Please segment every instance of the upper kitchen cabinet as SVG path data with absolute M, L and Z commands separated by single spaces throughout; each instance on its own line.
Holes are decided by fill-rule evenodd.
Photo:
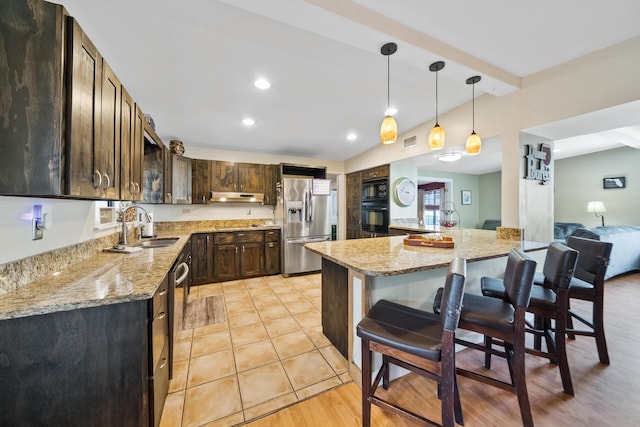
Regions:
M 63 163 L 64 97 L 65 11 L 62 6 L 41 1 L 1 0 L 0 5 L 0 83 L 0 195 L 58 195 L 63 193 Z
M 212 181 L 212 171 L 214 162 L 216 161 L 199 159 L 192 159 L 192 204 L 209 204 L 209 193 L 213 190 Z
M 264 165 L 264 205 L 277 205 L 276 192 L 276 186 L 278 181 L 279 165 Z
M 123 86 L 122 91 L 121 114 L 121 133 L 120 140 L 121 148 L 120 150 L 121 158 L 120 195 L 122 200 L 136 201 L 141 199 L 142 166 L 143 128 L 143 124 L 144 118 L 142 113 Z
M 264 177 L 264 165 L 259 164 L 239 163 L 220 161 L 214 161 L 212 169 L 212 191 L 232 192 L 261 193 L 264 191 L 263 175 Z
M 119 177 L 120 171 L 120 118 L 121 84 L 109 66 L 102 58 L 96 48 L 74 18 L 68 18 L 70 58 L 67 89 L 68 98 L 67 131 L 67 154 L 69 159 L 66 172 L 66 194 L 72 196 L 95 198 L 117 199 L 120 195 Z
M 143 167 L 143 201 L 147 203 L 164 203 L 165 197 L 164 191 L 165 159 L 165 147 L 153 128 L 145 119 L 144 121 L 144 134 L 143 138 L 144 142 Z
M 164 203 L 169 204 L 192 204 L 192 159 L 176 154 L 165 148 L 165 194 Z

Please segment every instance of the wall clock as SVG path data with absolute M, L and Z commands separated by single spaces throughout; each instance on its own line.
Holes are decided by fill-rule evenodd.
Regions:
M 412 204 L 416 197 L 416 187 L 415 183 L 408 178 L 402 177 L 395 181 L 394 186 L 394 192 L 393 190 L 394 199 L 397 205 L 405 207 Z

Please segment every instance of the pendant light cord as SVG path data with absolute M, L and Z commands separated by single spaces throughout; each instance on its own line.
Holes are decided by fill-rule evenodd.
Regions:
M 475 84 L 476 83 L 472 84 L 472 132 L 475 133 Z
M 435 100 L 436 98 L 436 125 L 438 125 L 438 71 L 436 71 L 436 92 L 435 90 L 436 95 Z
M 387 105 L 387 110 L 386 114 L 387 116 L 389 111 L 390 105 L 390 59 L 390 55 L 387 55 L 388 64 L 387 77 L 387 96 L 388 100 Z

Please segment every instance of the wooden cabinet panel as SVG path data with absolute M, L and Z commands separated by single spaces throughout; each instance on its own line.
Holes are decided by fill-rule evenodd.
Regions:
M 68 118 L 67 129 L 68 135 L 67 140 L 68 162 L 66 186 L 66 193 L 73 196 L 102 197 L 104 187 L 103 178 L 104 171 L 99 169 L 101 158 L 97 147 L 100 142 L 101 122 L 102 58 L 96 48 L 73 18 L 68 18 L 71 32 L 71 73 L 67 90 L 70 97 L 69 103 L 70 113 Z
M 144 138 L 144 126 L 145 120 L 144 115 L 140 107 L 136 104 L 134 119 L 134 132 L 130 147 L 130 172 L 131 181 L 129 185 L 133 184 L 134 190 L 132 194 L 132 200 L 141 201 L 143 197 L 142 191 L 143 179 Z
M 264 192 L 264 165 L 260 164 L 238 163 L 238 191 L 250 193 L 260 193 Z
M 230 192 L 237 191 L 237 166 L 234 162 L 217 161 L 213 161 L 212 170 L 212 180 L 211 182 L 212 186 L 211 190 L 214 191 Z
M 280 245 L 279 241 L 265 241 L 264 260 L 264 274 L 269 275 L 280 274 Z
M 135 188 L 132 166 L 134 159 L 133 145 L 135 142 L 135 122 L 136 106 L 126 89 L 122 88 L 121 101 L 120 140 L 120 162 L 121 166 L 120 181 L 120 196 L 122 200 L 135 200 Z
M 278 165 L 264 165 L 264 205 L 277 205 L 276 191 L 276 187 L 278 179 L 279 169 Z
M 201 234 L 193 234 L 191 241 L 191 250 L 192 254 L 191 265 L 191 279 L 193 284 L 195 285 L 207 283 L 213 281 L 214 266 L 213 253 L 213 238 L 211 233 L 203 233 Z
M 192 159 L 192 204 L 209 204 L 209 192 L 213 190 L 212 179 L 213 165 L 214 161 L 198 159 Z
M 389 177 L 389 164 L 383 165 L 368 169 L 362 171 L 362 181 L 365 181 L 378 179 L 385 178 Z
M 2 20 L 0 27 L 0 104 L 0 195 L 58 195 L 63 193 L 63 152 L 64 106 L 63 89 L 64 73 L 62 60 L 64 53 L 64 9 L 56 4 L 45 2 L 26 2 L 22 0 L 1 0 L 0 5 L 0 16 Z
M 353 173 L 347 174 L 346 181 L 347 190 L 346 193 L 346 208 L 347 214 L 346 218 L 347 224 L 347 239 L 353 239 L 360 238 L 362 233 L 361 220 L 362 185 L 361 172 L 355 172 Z
M 239 271 L 240 277 L 253 277 L 263 275 L 264 247 L 263 243 L 259 243 L 243 243 L 238 245 L 239 249 Z
M 323 258 L 322 263 L 322 308 L 321 313 L 323 333 L 342 355 L 348 359 L 348 322 L 349 324 L 348 313 L 349 304 L 348 295 L 348 269 Z
M 213 252 L 214 270 L 214 277 L 215 281 L 236 280 L 239 276 L 239 271 L 238 267 L 239 259 L 238 255 L 239 251 L 237 244 L 219 244 L 214 246 Z
M 96 151 L 98 162 L 98 170 L 102 171 L 103 176 L 102 181 L 103 197 L 109 199 L 120 199 L 120 140 L 121 98 L 121 83 L 107 62 L 103 60 L 102 65 L 101 114 L 101 127 L 100 140 L 96 147 Z

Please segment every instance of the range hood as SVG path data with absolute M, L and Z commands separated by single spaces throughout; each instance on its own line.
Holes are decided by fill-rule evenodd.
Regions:
M 252 193 L 230 192 L 210 192 L 209 197 L 211 202 L 244 203 L 258 203 L 262 204 L 264 199 L 264 193 Z

